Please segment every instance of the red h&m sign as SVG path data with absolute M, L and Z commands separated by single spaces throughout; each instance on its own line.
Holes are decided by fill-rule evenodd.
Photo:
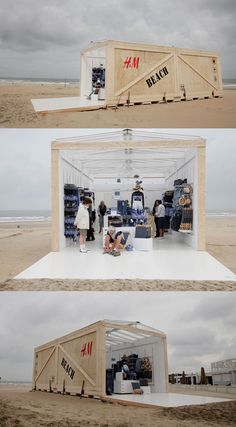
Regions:
M 123 64 L 123 68 L 125 69 L 132 68 L 138 69 L 139 68 L 139 64 L 140 58 L 138 57 L 128 57 L 124 60 Z
M 91 356 L 92 350 L 92 346 L 93 342 L 92 341 L 87 343 L 86 343 L 82 345 L 81 352 L 81 354 L 84 358 L 84 356 Z

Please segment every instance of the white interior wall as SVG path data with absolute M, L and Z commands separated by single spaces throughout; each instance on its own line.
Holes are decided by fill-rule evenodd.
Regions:
M 152 377 L 153 381 L 151 387 L 151 392 L 166 392 L 165 363 L 165 355 L 163 341 L 160 337 L 156 337 L 147 337 L 136 341 L 131 344 L 129 343 L 124 343 L 120 345 L 116 345 L 110 348 L 107 352 L 107 368 L 111 368 L 112 364 L 121 359 L 124 354 L 129 355 L 133 354 L 138 354 L 139 357 L 149 357 L 152 362 Z
M 81 65 L 80 88 L 80 96 L 87 96 L 91 93 L 92 89 L 92 68 L 95 67 L 99 67 L 101 63 L 106 69 L 106 65 L 105 48 L 100 48 L 98 49 L 92 50 L 88 52 L 82 53 L 81 58 Z

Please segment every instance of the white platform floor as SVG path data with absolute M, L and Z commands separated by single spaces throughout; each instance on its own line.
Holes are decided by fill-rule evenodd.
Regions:
M 88 279 L 92 280 L 99 279 L 136 279 L 153 280 L 157 279 L 168 280 L 200 280 L 231 281 L 236 280 L 236 275 L 206 252 L 200 251 L 196 251 L 183 243 L 176 241 L 171 235 L 167 236 L 162 240 L 154 239 L 154 250 L 149 252 L 137 251 L 129 252 L 123 251 L 120 257 L 114 257 L 108 254 L 103 254 L 102 247 L 102 236 L 96 236 L 95 242 L 88 242 L 87 247 L 91 250 L 85 254 L 79 252 L 79 247 L 73 244 L 60 252 L 51 252 L 23 272 L 16 276 L 16 279 L 38 279 L 42 278 L 55 279 Z
M 61 111 L 68 110 L 68 111 L 72 110 L 76 111 L 83 110 L 97 109 L 105 106 L 105 101 L 101 101 L 94 99 L 88 100 L 87 98 L 77 97 L 64 97 L 62 98 L 52 98 L 32 99 L 31 101 L 36 112 L 40 113 L 44 112 Z
M 198 396 L 181 394 L 171 393 L 150 393 L 152 394 L 136 395 L 131 394 L 123 395 L 115 395 L 109 396 L 109 399 L 116 400 L 124 401 L 139 404 L 137 403 L 156 406 L 169 407 L 175 407 L 187 405 L 200 405 L 210 403 L 216 403 L 220 402 L 229 401 L 233 399 L 230 399 L 214 397 Z

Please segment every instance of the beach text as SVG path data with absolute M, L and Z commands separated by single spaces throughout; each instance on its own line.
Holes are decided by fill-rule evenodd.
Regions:
M 149 88 L 156 84 L 157 83 L 163 78 L 169 74 L 167 68 L 167 67 L 162 68 L 159 72 L 155 73 L 155 75 L 150 76 L 146 81 L 147 84 Z
M 61 365 L 69 376 L 70 376 L 71 379 L 73 380 L 73 379 L 75 372 L 74 370 L 64 358 L 62 358 Z

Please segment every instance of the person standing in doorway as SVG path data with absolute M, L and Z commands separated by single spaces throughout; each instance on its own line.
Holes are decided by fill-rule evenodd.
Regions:
M 103 228 L 104 226 L 104 217 L 106 213 L 107 209 L 106 205 L 105 205 L 104 201 L 101 201 L 99 206 L 98 209 L 99 225 L 99 234 L 102 233 Z
M 164 238 L 165 220 L 165 209 L 164 205 L 163 205 L 161 200 L 157 200 L 157 210 L 156 214 L 157 218 L 157 224 L 159 232 L 159 236 L 160 238 Z
M 83 201 L 80 203 L 78 211 L 75 220 L 74 225 L 76 225 L 79 230 L 80 236 L 79 235 L 80 252 L 83 253 L 87 253 L 88 251 L 86 248 L 85 243 L 87 235 L 87 230 L 89 230 L 90 223 L 89 212 L 89 208 L 92 204 L 92 200 L 90 198 L 86 197 L 85 197 Z

